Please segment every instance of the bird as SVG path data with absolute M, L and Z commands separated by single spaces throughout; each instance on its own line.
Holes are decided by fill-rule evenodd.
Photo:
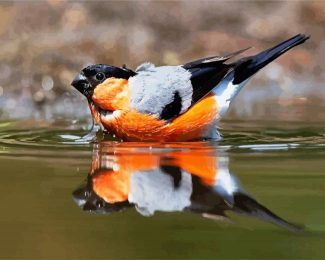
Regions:
M 182 65 L 172 66 L 156 66 L 151 63 L 143 63 L 134 71 L 124 65 L 120 67 L 103 64 L 96 64 L 85 67 L 76 75 L 71 84 L 87 98 L 89 107 L 95 122 L 107 131 L 123 141 L 139 141 L 178 142 L 213 139 L 220 138 L 216 125 L 228 110 L 230 104 L 249 79 L 261 69 L 274 60 L 292 48 L 303 43 L 311 37 L 303 34 L 299 34 L 255 55 L 238 59 L 232 62 L 230 60 L 250 49 L 246 48 L 223 56 L 213 56 L 192 61 Z

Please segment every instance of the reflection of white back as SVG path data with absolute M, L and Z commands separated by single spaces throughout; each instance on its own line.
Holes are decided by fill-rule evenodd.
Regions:
M 218 173 L 216 181 L 216 186 L 215 184 L 214 190 L 221 196 L 231 205 L 234 203 L 233 194 L 235 192 L 241 190 L 239 184 L 237 180 L 229 171 L 228 161 L 228 157 L 221 157 L 220 155 L 218 164 L 219 166 Z
M 182 211 L 186 207 L 191 205 L 190 198 L 192 191 L 192 184 L 191 175 L 184 172 L 182 172 L 181 179 L 178 187 L 175 188 L 172 176 L 165 174 L 157 169 L 150 171 L 132 173 L 131 182 L 131 191 L 128 197 L 129 202 L 134 203 L 138 212 L 143 215 L 152 215 L 156 210 L 169 212 L 176 211 Z

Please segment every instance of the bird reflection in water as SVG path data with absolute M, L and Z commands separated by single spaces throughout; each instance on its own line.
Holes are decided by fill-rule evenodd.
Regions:
M 101 142 L 94 147 L 91 169 L 85 184 L 74 191 L 73 196 L 78 206 L 84 210 L 104 214 L 117 212 L 134 207 L 142 215 L 151 217 L 156 211 L 169 212 L 176 212 L 185 211 L 200 214 L 206 218 L 228 220 L 227 211 L 260 219 L 294 231 L 303 230 L 300 226 L 288 222 L 273 213 L 245 192 L 233 174 L 229 172 L 227 155 L 224 151 L 219 157 L 215 148 L 207 143 L 188 143 L 161 145 L 153 144 L 146 144 Z

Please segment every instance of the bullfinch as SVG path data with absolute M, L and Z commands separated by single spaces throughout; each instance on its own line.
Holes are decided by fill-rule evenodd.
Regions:
M 141 65 L 134 71 L 124 66 L 118 67 L 102 64 L 90 65 L 80 71 L 71 84 L 87 98 L 92 115 L 96 122 L 112 134 L 125 141 L 151 141 L 168 142 L 213 139 L 218 137 L 216 126 L 217 121 L 224 115 L 233 99 L 252 76 L 265 66 L 290 49 L 305 42 L 310 37 L 299 34 L 271 48 L 252 56 L 242 58 L 232 62 L 228 61 L 248 49 L 244 49 L 224 56 L 215 56 L 201 59 L 177 66 L 156 66 L 150 63 L 145 63 Z

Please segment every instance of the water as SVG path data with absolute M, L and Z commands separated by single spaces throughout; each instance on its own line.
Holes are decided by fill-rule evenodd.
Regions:
M 88 133 L 77 126 L 71 127 L 64 123 L 50 125 L 26 121 L 22 122 L 4 122 L 0 124 L 1 205 L 0 226 L 2 235 L 0 239 L 0 257 L 5 258 L 69 257 L 78 258 L 205 258 L 209 257 L 230 258 L 325 258 L 325 228 L 325 162 L 325 134 L 323 125 L 304 126 L 295 124 L 263 124 L 239 122 L 225 122 L 221 129 L 224 139 L 220 142 L 206 142 L 165 144 L 119 143 L 109 137 L 97 136 L 97 142 L 90 143 L 80 138 Z

